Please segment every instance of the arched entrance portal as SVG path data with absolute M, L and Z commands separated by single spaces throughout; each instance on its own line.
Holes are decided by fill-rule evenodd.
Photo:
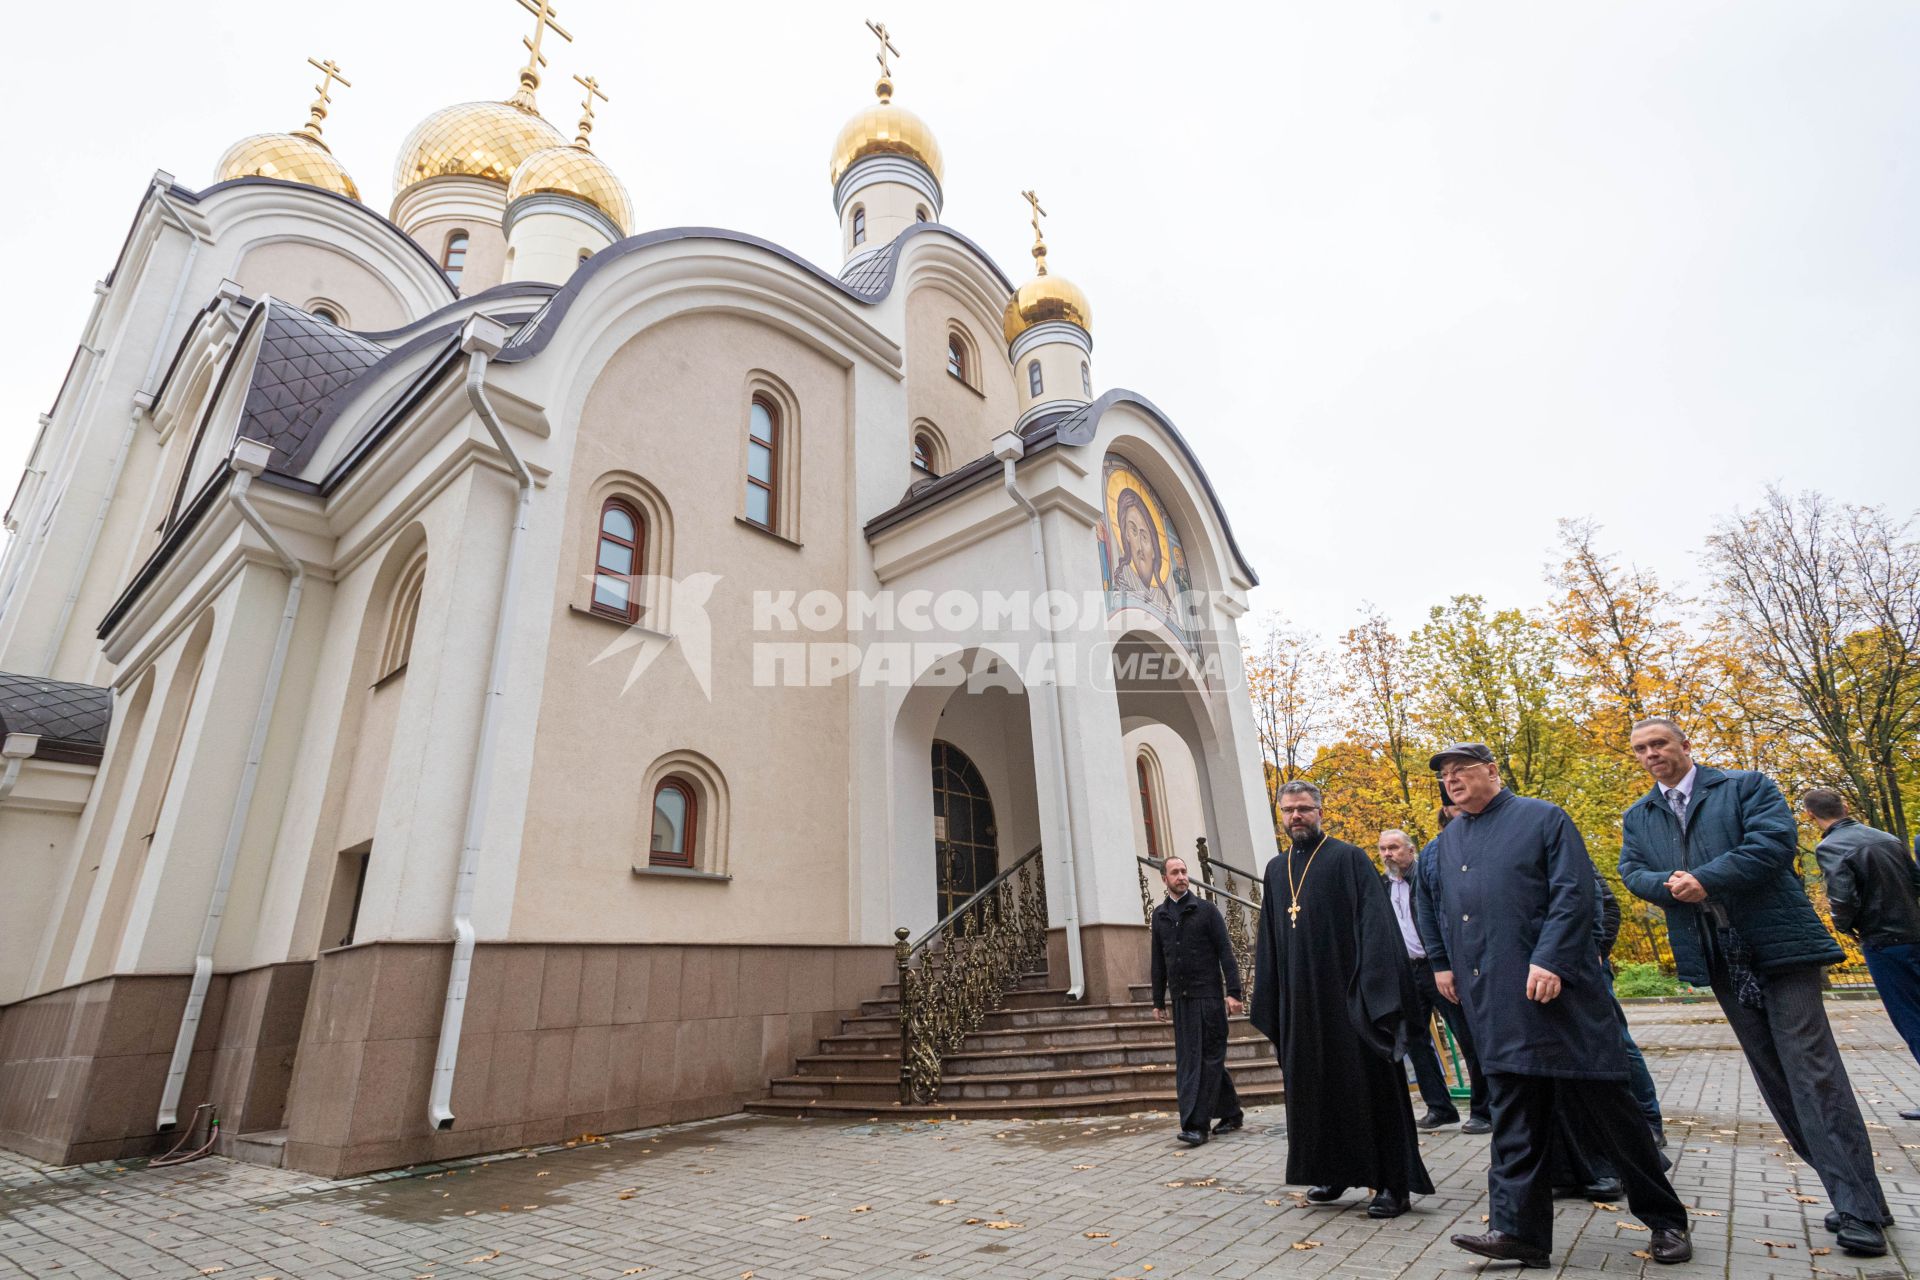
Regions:
M 997 872 L 998 852 L 997 833 L 992 802 L 985 783 L 975 765 L 961 750 L 944 740 L 934 740 L 932 752 L 932 772 L 937 904 L 936 917 L 942 920 L 992 879 Z

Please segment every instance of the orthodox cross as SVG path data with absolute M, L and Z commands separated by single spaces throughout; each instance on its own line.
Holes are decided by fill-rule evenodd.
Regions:
M 1028 190 L 1021 193 L 1023 197 L 1031 206 L 1031 218 L 1035 236 L 1035 242 L 1032 253 L 1036 261 L 1038 274 L 1046 274 L 1046 250 L 1040 219 L 1047 214 L 1033 190 Z
M 322 128 L 322 123 L 328 113 L 327 108 L 331 101 L 330 92 L 331 85 L 336 81 L 346 87 L 352 87 L 351 82 L 346 80 L 337 64 L 331 58 L 323 62 L 309 57 L 307 63 L 323 72 L 322 84 L 314 87 L 318 97 L 310 107 L 310 118 L 300 131 L 318 141 Z
M 589 144 L 589 136 L 593 127 L 594 109 L 594 101 L 597 97 L 602 102 L 610 101 L 595 77 L 574 75 L 573 80 L 587 90 L 587 95 L 582 104 L 583 114 L 578 127 L 577 145 L 586 148 Z
M 519 5 L 537 18 L 532 37 L 523 37 L 522 42 L 529 51 L 528 63 L 520 72 L 521 90 L 515 96 L 516 104 L 532 109 L 532 93 L 540 86 L 539 68 L 548 63 L 541 49 L 544 36 L 548 29 L 571 43 L 573 37 L 555 21 L 555 10 L 550 0 L 518 0 Z
M 867 20 L 866 24 L 880 42 L 880 49 L 875 55 L 880 66 L 882 79 L 890 79 L 891 74 L 887 55 L 901 56 L 900 51 L 892 43 L 890 34 L 885 24 Z

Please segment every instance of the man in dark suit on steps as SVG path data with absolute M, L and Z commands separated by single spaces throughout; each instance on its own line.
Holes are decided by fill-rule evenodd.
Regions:
M 1152 920 L 1152 995 L 1156 1019 L 1168 1020 L 1167 1001 L 1171 993 L 1175 1041 L 1176 1083 L 1181 1119 L 1178 1140 L 1193 1147 L 1206 1143 L 1213 1120 L 1213 1135 L 1241 1129 L 1244 1113 L 1225 1065 L 1229 1015 L 1243 1012 L 1241 979 L 1221 912 L 1190 891 L 1186 861 L 1174 854 L 1161 864 L 1166 897 L 1154 910 Z

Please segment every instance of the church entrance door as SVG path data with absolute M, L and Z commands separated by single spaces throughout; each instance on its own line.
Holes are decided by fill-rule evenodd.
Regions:
M 936 739 L 932 751 L 935 851 L 937 866 L 937 918 L 944 919 L 997 874 L 998 848 L 993 806 L 985 783 L 972 761 L 954 745 Z

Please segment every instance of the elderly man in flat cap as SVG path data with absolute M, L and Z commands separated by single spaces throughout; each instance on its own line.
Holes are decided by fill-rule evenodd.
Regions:
M 1430 763 L 1461 815 L 1444 829 L 1434 850 L 1433 906 L 1442 952 L 1430 955 L 1437 989 L 1464 1009 L 1487 1078 L 1493 1125 L 1489 1174 L 1490 1230 L 1452 1236 L 1454 1245 L 1482 1256 L 1544 1266 L 1552 1248 L 1552 1153 L 1556 1119 L 1568 1119 L 1613 1160 L 1632 1212 L 1652 1231 L 1647 1250 L 1656 1263 L 1680 1263 L 1692 1257 L 1687 1211 L 1667 1180 L 1654 1138 L 1628 1088 L 1628 1067 L 1614 1012 L 1611 986 L 1601 965 L 1594 869 L 1577 828 L 1563 810 L 1545 801 L 1517 796 L 1503 785 L 1492 752 L 1481 743 L 1459 743 L 1436 754 Z

